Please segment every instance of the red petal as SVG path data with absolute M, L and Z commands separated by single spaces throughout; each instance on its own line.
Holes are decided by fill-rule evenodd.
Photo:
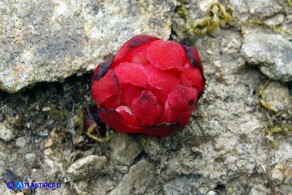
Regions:
M 163 71 L 152 66 L 153 65 L 147 65 L 149 66 L 145 66 L 145 68 L 148 72 L 149 78 L 149 82 L 150 86 L 155 88 L 161 91 L 162 93 L 167 94 L 179 85 L 179 81 L 175 76 L 170 73 L 166 71 Z
M 182 69 L 184 66 L 187 59 L 185 49 L 179 44 L 175 42 L 171 41 L 168 41 L 158 40 L 151 43 L 151 44 L 148 49 L 148 58 L 151 63 L 158 68 L 164 70 L 168 70 L 174 68 Z
M 196 88 L 198 93 L 201 93 L 205 85 L 205 81 L 203 80 L 201 70 L 200 70 L 197 68 L 191 67 L 184 69 L 180 77 L 181 82 L 186 85 L 191 86 Z
M 186 52 L 186 54 L 190 63 L 195 67 L 198 67 L 203 73 L 203 68 L 199 55 L 198 50 L 196 48 L 184 45 L 182 46 L 185 48 Z
M 156 99 L 156 98 L 151 91 L 143 91 L 139 97 L 133 100 L 132 106 L 132 110 L 133 110 L 135 116 L 142 122 L 142 126 L 149 126 L 153 125 L 159 120 L 162 110 L 161 106 L 158 103 Z
M 129 52 L 123 59 L 123 61 L 128 62 L 130 62 L 140 64 L 148 64 L 149 62 L 147 56 L 147 47 L 144 48 L 144 44 L 142 49 L 142 47 L 140 47 L 136 49 L 134 49 L 130 51 Z
M 163 117 L 163 121 L 161 122 L 169 122 L 173 123 L 178 122 L 183 126 L 187 123 L 194 109 L 194 103 L 196 102 L 198 95 L 196 89 L 187 86 L 181 85 L 174 89 L 168 96 L 168 98 L 165 104 L 165 111 Z
M 129 133 L 139 133 L 141 129 L 141 127 L 137 126 L 134 125 L 136 124 L 132 124 L 128 123 L 122 115 L 115 110 L 101 110 L 99 113 L 99 118 L 100 116 L 101 120 L 107 124 L 112 128 L 120 132 Z
M 119 60 L 125 56 L 129 50 L 130 50 L 142 44 L 146 43 L 150 41 L 159 40 L 159 38 L 153 36 L 145 35 L 136 35 L 126 42 L 123 45 L 119 50 L 117 54 L 116 54 L 114 59 L 115 61 Z
M 122 84 L 121 87 L 121 91 L 122 93 L 120 97 L 121 104 L 128 105 L 126 106 L 131 106 L 133 101 L 133 99 L 134 99 L 140 96 L 142 92 L 143 89 L 139 87 L 135 86 L 131 84 Z
M 160 136 L 162 137 L 171 135 L 175 133 L 175 131 L 179 129 L 179 128 L 178 124 L 163 124 L 145 127 L 142 127 L 135 124 L 138 124 L 134 117 L 133 118 L 127 108 L 123 108 L 122 106 L 116 110 L 109 110 L 105 111 L 105 110 L 99 112 L 99 116 L 103 122 L 104 122 L 117 131 L 125 133 L 142 133 L 151 136 Z
M 128 124 L 135 126 L 140 126 L 139 122 L 137 120 L 133 115 L 133 113 L 130 107 L 128 106 L 120 106 L 115 109 L 119 114 L 120 114 L 127 123 Z
M 98 80 L 94 80 L 92 83 L 91 89 L 91 93 L 93 97 L 99 106 L 101 106 L 108 100 L 117 96 L 119 91 L 119 82 L 117 77 L 114 72 L 115 71 L 109 70 L 108 71 L 103 77 Z M 108 106 L 111 106 L 111 102 L 108 102 Z
M 165 93 L 160 90 L 156 89 L 152 89 L 151 91 L 157 99 L 157 101 L 160 105 L 164 105 L 165 102 L 168 96 L 168 93 Z
M 151 127 L 145 127 L 140 130 L 140 133 L 143 133 L 150 136 L 157 136 L 162 137 L 169 136 L 173 134 L 178 130 L 180 129 L 179 125 L 175 124 L 163 124 L 159 125 L 155 125 Z
M 97 105 L 99 105 L 99 107 L 107 109 L 111 109 L 115 108 L 120 105 L 119 96 L 120 95 L 115 95 L 106 100 L 102 103 Z
M 148 84 L 148 80 L 147 73 L 144 68 L 141 64 L 137 64 L 125 62 L 124 63 L 120 63 L 114 70 L 121 84 L 122 83 L 130 83 L 137 86 L 144 87 Z
M 142 64 L 144 65 L 149 64 L 149 61 L 147 57 L 147 53 L 149 45 L 154 41 L 149 41 L 147 42 L 132 48 L 125 54 L 121 60 L 123 62 L 130 62 L 138 64 Z
M 92 81 L 92 82 L 96 80 L 98 80 L 104 76 L 112 64 L 113 60 L 114 59 L 110 59 L 108 60 L 107 60 L 99 64 L 95 70 L 93 74 Z

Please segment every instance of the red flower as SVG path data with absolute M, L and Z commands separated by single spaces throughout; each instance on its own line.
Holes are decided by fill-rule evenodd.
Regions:
M 203 73 L 203 67 L 201 63 L 197 49 L 171 41 L 164 41 L 156 37 L 145 35 L 137 35 L 126 42 L 120 49 L 113 59 L 104 62 L 98 65 L 92 78 L 91 93 L 98 105 L 98 113 L 100 118 L 112 128 L 120 132 L 131 133 L 141 133 L 153 136 L 166 136 L 171 134 L 180 127 L 186 125 L 198 99 L 201 95 L 205 86 L 205 79 Z

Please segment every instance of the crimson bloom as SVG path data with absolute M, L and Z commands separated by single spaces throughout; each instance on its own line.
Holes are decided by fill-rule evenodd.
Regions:
M 155 136 L 165 136 L 170 135 L 182 126 L 186 125 L 198 99 L 201 95 L 205 86 L 205 79 L 203 73 L 203 67 L 197 49 L 171 41 L 165 41 L 153 36 L 145 35 L 137 35 L 128 40 L 119 50 L 113 59 L 104 62 L 98 65 L 93 75 L 91 83 L 91 93 L 98 106 L 98 114 L 101 120 L 117 131 L 127 133 L 140 133 Z

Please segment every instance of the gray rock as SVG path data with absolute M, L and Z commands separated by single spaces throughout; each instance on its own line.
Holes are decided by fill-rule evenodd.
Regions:
M 51 179 L 56 178 L 57 175 L 62 175 L 62 176 L 66 175 L 64 173 L 65 171 L 63 165 L 59 160 L 60 159 L 56 158 L 53 160 L 46 157 L 45 158 L 43 162 L 43 166 L 46 171 L 46 176 Z
M 160 160 L 162 159 L 162 155 L 164 151 L 162 146 L 159 144 L 158 139 L 151 138 L 145 145 L 144 148 L 145 151 L 150 158 L 156 160 Z
M 280 83 L 281 82 L 272 81 L 263 86 L 263 88 L 259 93 L 260 97 L 259 100 L 262 105 L 268 109 L 277 112 L 281 111 L 290 110 L 291 109 L 292 103 L 290 99 L 289 91 L 288 87 Z
M 189 194 L 199 194 L 194 190 L 198 188 L 199 184 L 198 179 L 199 181 L 199 177 L 193 175 L 189 175 L 189 176 L 176 177 L 176 178 L 170 181 L 163 186 L 163 190 L 164 194 L 169 195 L 174 195 L 185 194 L 187 191 L 188 193 Z M 212 195 L 212 193 L 208 192 L 208 194 Z
M 266 186 L 261 185 L 257 185 L 253 187 L 248 194 L 249 195 L 264 195 L 269 194 L 272 192 L 265 187 Z
M 21 148 L 22 148 L 26 145 L 26 141 L 25 137 L 20 137 L 16 139 L 16 145 Z
M 280 144 L 279 142 L 279 147 L 275 154 L 273 163 L 275 164 L 274 168 L 271 171 L 271 180 L 277 185 L 281 184 L 283 181 L 288 184 L 290 182 L 291 185 L 292 173 L 292 152 L 291 154 L 292 147 L 290 143 L 281 142 Z M 291 142 L 291 139 L 289 139 L 287 140 Z M 288 194 L 286 193 L 281 193 L 284 194 Z M 291 192 L 291 187 L 290 190 Z
M 212 191 L 209 191 L 205 194 L 208 195 L 218 195 L 218 193 L 214 191 L 210 190 Z
M 282 24 L 284 20 L 285 16 L 282 14 L 277 14 L 277 15 L 273 17 L 266 20 L 265 23 L 269 25 L 274 25 L 274 26 Z
M 253 64 L 259 66 L 261 72 L 267 76 L 271 79 L 278 80 L 286 82 L 292 80 L 292 43 L 280 35 L 260 33 L 249 33 L 244 36 L 244 43 L 242 47 L 241 51 L 248 63 Z
M 118 195 L 139 194 L 143 194 L 147 188 L 153 177 L 154 176 L 153 171 L 153 165 L 147 161 L 145 160 L 141 160 L 136 164 L 131 167 L 128 173 L 124 175 L 124 176 L 118 185 L 118 186 L 113 189 L 109 194 L 112 195 Z
M 283 9 L 281 5 L 279 4 L 277 0 L 248 0 L 246 2 L 248 6 L 249 13 L 252 15 L 254 15 L 261 18 L 272 16 L 282 11 Z M 262 6 L 259 6 L 260 5 Z
M 121 134 L 117 134 L 117 136 L 112 139 L 111 146 L 112 151 L 110 155 L 111 160 L 113 161 L 115 165 L 131 165 L 136 157 L 142 152 L 142 148 L 134 139 L 129 136 L 125 134 L 119 133 Z
M 239 0 L 230 0 L 231 7 L 233 7 L 235 11 L 234 12 L 235 19 L 241 21 L 245 21 L 252 18 L 253 19 L 265 19 L 271 17 L 273 17 L 278 13 L 283 11 L 283 7 L 281 6 L 277 0 L 245 0 L 247 1 Z
M 7 142 L 13 139 L 15 136 L 13 132 L 12 126 L 11 128 L 8 124 L 0 123 L 0 139 L 1 139 Z
M 282 171 L 277 168 L 274 168 L 271 172 L 271 179 L 276 185 L 282 183 L 282 182 L 284 179 L 284 175 Z
M 11 195 L 15 194 L 12 190 L 8 189 L 6 184 L 3 182 L 1 182 L 0 185 L 0 193 L 4 195 Z
M 102 173 L 103 170 L 107 161 L 107 158 L 103 156 L 91 155 L 90 155 L 86 157 L 78 160 L 71 165 L 67 170 L 67 177 L 69 181 L 75 181 L 83 179 L 87 177 L 94 176 L 98 175 L 98 174 Z
M 59 81 L 75 73 L 84 72 L 91 70 L 104 59 L 114 54 L 121 45 L 123 43 L 134 35 L 141 34 L 150 34 L 164 39 L 168 38 L 170 33 L 171 19 L 174 12 L 175 4 L 175 0 L 164 0 L 158 3 L 154 0 L 141 2 L 131 1 L 96 1 L 92 0 L 80 1 L 49 1 L 41 0 L 32 4 L 31 1 L 26 0 L 19 3 L 3 0 L 0 5 L 1 12 L 0 37 L 1 42 L 0 55 L 0 89 L 10 92 L 15 92 L 22 88 L 37 82 L 48 81 Z
M 34 162 L 36 158 L 36 154 L 34 153 L 29 153 L 25 155 L 26 162 L 30 165 L 32 165 Z
M 74 190 L 76 194 L 81 195 L 85 195 L 89 193 L 87 192 L 88 186 L 88 182 L 84 181 L 80 180 L 82 181 L 79 181 L 72 183 L 72 187 Z

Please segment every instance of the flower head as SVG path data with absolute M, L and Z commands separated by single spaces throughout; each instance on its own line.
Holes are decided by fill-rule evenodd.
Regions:
M 119 50 L 113 59 L 104 62 L 98 65 L 93 75 L 91 86 L 91 93 L 98 106 L 98 112 L 100 119 L 114 129 L 120 132 L 131 133 L 141 133 L 153 136 L 166 136 L 173 133 L 182 126 L 186 125 L 198 99 L 201 95 L 205 86 L 205 79 L 203 73 L 203 67 L 197 49 L 177 43 L 173 41 L 165 41 L 153 36 L 143 35 L 137 35 L 128 40 Z

